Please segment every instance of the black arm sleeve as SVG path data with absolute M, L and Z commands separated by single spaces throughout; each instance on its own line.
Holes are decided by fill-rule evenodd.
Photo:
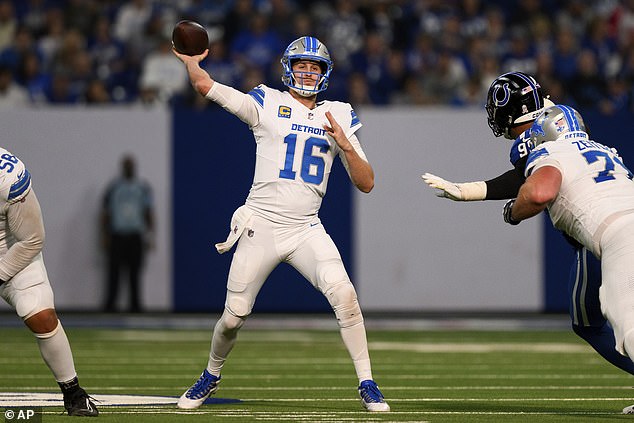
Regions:
M 527 159 L 527 155 L 516 162 L 515 168 L 508 171 L 497 177 L 485 182 L 487 186 L 487 192 L 485 200 L 498 200 L 515 198 L 521 186 L 525 181 L 524 172 Z

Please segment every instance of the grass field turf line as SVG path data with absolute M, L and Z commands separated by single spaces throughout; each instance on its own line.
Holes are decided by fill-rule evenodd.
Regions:
M 368 331 L 374 374 L 393 411 L 387 414 L 371 414 L 362 410 L 356 392 L 357 382 L 351 362 L 336 330 L 253 330 L 246 325 L 224 370 L 217 398 L 240 399 L 239 403 L 206 405 L 195 411 L 183 412 L 172 406 L 101 406 L 98 421 L 107 422 L 431 422 L 583 422 L 632 421 L 634 416 L 620 415 L 621 408 L 634 403 L 633 377 L 611 366 L 569 331 Z M 194 330 L 88 329 L 67 328 L 82 384 L 98 401 L 100 395 L 179 396 L 197 377 L 206 363 L 210 339 L 210 332 Z M 0 392 L 58 392 L 50 373 L 42 362 L 33 337 L 26 329 L 0 329 Z M 62 407 L 46 407 L 43 416 L 44 423 L 76 421 L 62 414 Z

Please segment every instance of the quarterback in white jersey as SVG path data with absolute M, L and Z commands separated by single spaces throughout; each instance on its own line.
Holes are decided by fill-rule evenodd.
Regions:
M 280 223 L 306 223 L 316 217 L 326 190 L 329 177 L 335 156 L 339 155 L 344 165 L 348 169 L 345 153 L 327 133 L 323 126 L 329 124 L 326 112 L 341 126 L 344 135 L 351 143 L 358 156 L 367 162 L 366 157 L 357 139 L 353 135 L 362 125 L 349 104 L 339 102 L 321 101 L 312 110 L 294 99 L 288 91 L 284 92 L 261 85 L 248 92 L 258 113 L 258 123 L 252 127 L 257 146 L 254 180 L 246 204 L 270 220 Z
M 64 396 L 64 403 L 67 413 L 74 416 L 97 416 L 98 411 L 86 393 L 79 385 L 71 350 L 67 337 L 54 309 L 54 297 L 44 264 L 41 251 L 44 243 L 44 227 L 40 206 L 32 186 L 31 176 L 23 162 L 7 150 L 0 148 L 0 296 L 15 309 L 18 315 L 35 335 L 42 357 L 54 376 Z
M 286 49 L 281 60 L 284 71 L 282 80 L 289 90 L 283 92 L 261 84 L 246 94 L 214 81 L 199 65 L 209 52 L 193 57 L 173 52 L 186 66 L 192 85 L 200 94 L 217 103 L 250 126 L 257 145 L 254 180 L 245 204 L 233 213 L 228 240 L 215 245 L 220 253 L 228 251 L 237 243 L 228 277 L 225 310 L 215 326 L 208 363 L 197 382 L 179 398 L 178 407 L 186 409 L 197 408 L 218 389 L 221 369 L 236 340 L 237 333 L 252 310 L 256 297 L 267 277 L 278 264 L 285 262 L 293 266 L 325 296 L 335 312 L 344 343 L 352 359 L 359 382 L 358 390 L 362 404 L 369 411 L 390 411 L 372 376 L 364 323 L 356 292 L 343 265 L 339 251 L 319 220 L 318 213 L 324 196 L 335 155 L 340 157 L 353 183 L 362 192 L 370 192 L 374 185 L 374 173 L 355 134 L 362 124 L 348 103 L 325 101 L 317 102 L 317 94 L 327 88 L 333 65 L 326 46 L 315 38 L 306 36 L 293 41 Z
M 630 284 L 634 279 L 634 190 L 633 175 L 626 167 L 614 149 L 590 140 L 587 133 L 579 130 L 577 112 L 568 106 L 559 105 L 546 109 L 530 129 L 535 148 L 530 154 L 526 168 L 527 181 L 520 189 L 516 200 L 511 200 L 505 207 L 505 219 L 511 223 L 520 221 L 535 215 L 547 208 L 554 226 L 575 239 L 601 260 L 603 282 L 600 291 L 602 310 L 614 329 L 617 351 L 626 356 L 634 357 L 634 287 Z

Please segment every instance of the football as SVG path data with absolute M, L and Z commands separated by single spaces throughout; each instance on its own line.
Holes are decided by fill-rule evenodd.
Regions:
M 191 56 L 201 54 L 209 47 L 209 40 L 207 31 L 203 26 L 196 22 L 188 20 L 182 20 L 175 25 L 172 34 L 172 42 L 175 49 L 179 53 Z

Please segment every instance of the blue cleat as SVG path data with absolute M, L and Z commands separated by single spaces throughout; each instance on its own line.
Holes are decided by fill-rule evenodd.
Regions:
M 200 407 L 207 398 L 218 390 L 218 385 L 220 381 L 221 377 L 212 375 L 205 369 L 196 383 L 185 392 L 179 399 L 177 404 L 178 408 L 185 409 L 194 409 Z
M 366 380 L 361 382 L 358 388 L 359 393 L 363 407 L 370 412 L 389 412 L 391 407 L 385 402 L 384 398 L 377 385 L 373 380 Z

